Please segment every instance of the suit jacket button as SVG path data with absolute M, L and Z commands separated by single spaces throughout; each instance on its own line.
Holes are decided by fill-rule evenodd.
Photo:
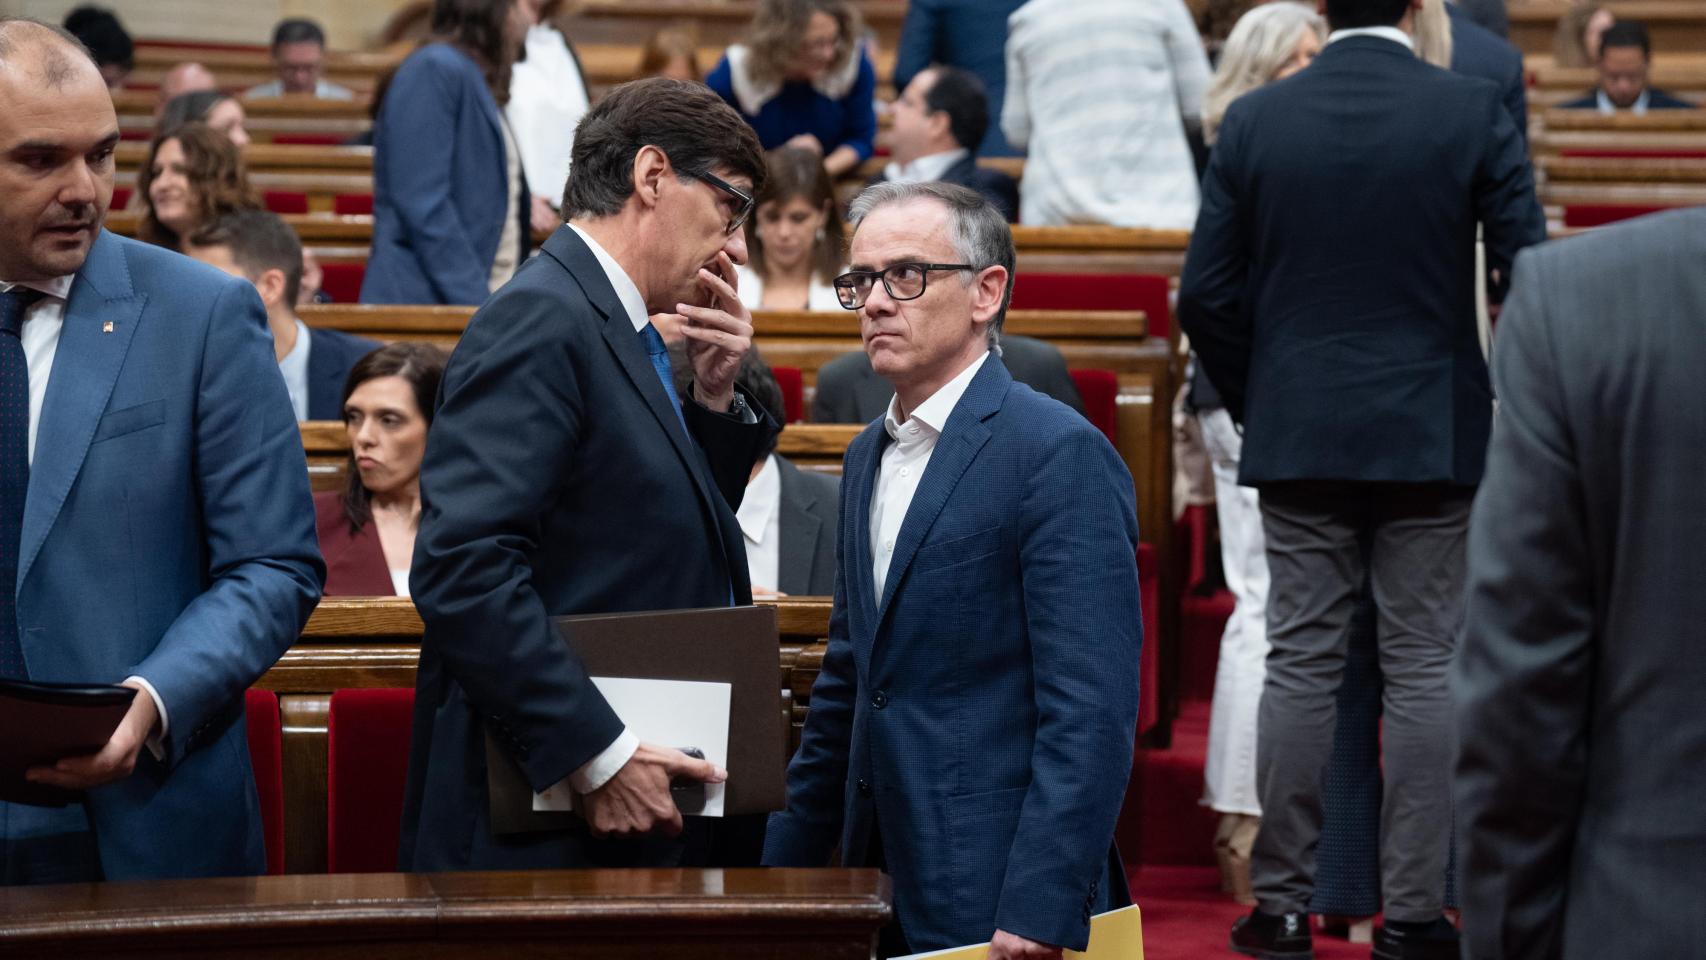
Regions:
M 884 709 L 889 701 L 886 693 L 880 689 L 873 692 L 870 701 L 873 707 L 878 710 Z
M 867 780 L 862 778 L 857 780 L 856 785 L 857 794 L 863 797 L 867 797 L 871 796 L 872 792 L 870 785 Z

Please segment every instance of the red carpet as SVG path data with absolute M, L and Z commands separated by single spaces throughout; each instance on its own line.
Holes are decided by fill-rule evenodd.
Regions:
M 1218 871 L 1213 867 L 1175 867 L 1147 866 L 1133 869 L 1130 874 L 1134 897 L 1142 912 L 1145 960 L 1208 960 L 1239 957 L 1227 947 L 1228 932 L 1233 921 L 1249 909 L 1235 904 L 1218 890 Z M 1321 960 L 1367 960 L 1371 949 L 1367 944 L 1357 945 L 1317 934 L 1314 940 L 1316 957 Z

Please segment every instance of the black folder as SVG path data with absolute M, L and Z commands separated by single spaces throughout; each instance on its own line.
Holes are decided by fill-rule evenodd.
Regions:
M 639 613 L 559 617 L 552 621 L 582 661 L 589 675 L 646 679 L 722 682 L 731 684 L 728 773 L 724 796 L 724 815 L 757 814 L 784 808 L 788 721 L 783 712 L 778 664 L 778 632 L 775 607 L 748 606 Z M 498 834 L 565 828 L 578 814 L 532 810 L 533 792 L 515 763 L 487 734 L 488 785 L 492 828 Z
M 40 806 L 62 806 L 80 799 L 81 793 L 28 782 L 23 777 L 28 768 L 51 764 L 63 758 L 93 754 L 104 747 L 128 711 L 137 690 L 126 686 L 49 683 L 0 679 L 0 800 Z

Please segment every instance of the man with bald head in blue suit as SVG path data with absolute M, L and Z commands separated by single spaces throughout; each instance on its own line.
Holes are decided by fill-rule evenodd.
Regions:
M 296 638 L 320 594 L 323 576 L 303 451 L 254 287 L 177 254 L 107 234 L 101 225 L 111 198 L 119 124 L 97 66 L 69 34 L 29 20 L 0 21 L 0 217 L 0 585 L 0 676 L 33 681 L 124 684 L 136 690 L 128 713 L 103 749 L 27 770 L 31 782 L 79 792 L 81 800 L 59 808 L 0 803 L 0 881 L 8 884 L 253 874 L 266 868 L 244 720 L 244 691 Z
M 897 927 L 886 932 L 884 950 L 891 954 L 992 941 L 991 960 L 1060 956 L 1061 948 L 1085 949 L 1092 915 L 1130 902 L 1112 835 L 1128 777 L 1136 723 L 1141 635 L 1136 557 L 1138 535 L 1132 478 L 1108 440 L 1071 408 L 1014 381 L 998 356 L 1000 325 L 1011 293 L 1014 247 L 1008 224 L 980 194 L 941 181 L 873 185 L 853 205 L 852 271 L 835 280 L 842 305 L 856 311 L 871 367 L 896 387 L 886 415 L 868 426 L 847 450 L 841 489 L 838 574 L 827 651 L 797 754 L 789 767 L 787 807 L 770 819 L 763 862 L 779 866 L 824 866 L 839 843 L 843 865 L 884 867 L 894 878 Z

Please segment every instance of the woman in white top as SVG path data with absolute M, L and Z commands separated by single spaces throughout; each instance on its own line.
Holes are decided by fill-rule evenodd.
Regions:
M 818 154 L 806 149 L 783 147 L 768 154 L 766 180 L 756 199 L 756 213 L 747 223 L 748 266 L 737 268 L 739 297 L 750 310 L 795 310 L 838 311 L 842 310 L 831 283 L 844 267 L 844 225 L 837 212 L 833 184 Z
M 503 110 L 514 136 L 531 199 L 530 222 L 535 231 L 549 231 L 563 223 L 557 209 L 564 193 L 576 125 L 589 108 L 589 96 L 582 64 L 556 23 L 562 0 L 539 4 L 537 0 L 524 0 L 539 7 L 538 20 L 526 33 L 525 56 L 512 66 L 508 100 Z

